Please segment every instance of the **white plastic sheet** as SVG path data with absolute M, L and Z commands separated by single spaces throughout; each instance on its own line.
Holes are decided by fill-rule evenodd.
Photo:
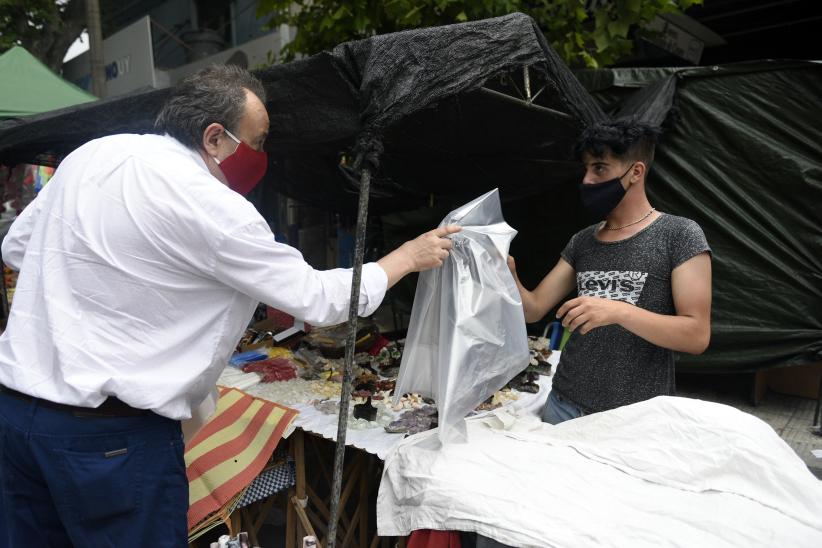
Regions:
M 521 417 L 501 431 L 495 415 L 467 421 L 471 445 L 452 444 L 437 451 L 430 450 L 435 432 L 424 432 L 402 440 L 386 458 L 377 501 L 377 527 L 379 536 L 402 536 L 418 529 L 471 531 L 515 547 L 712 548 L 819 548 L 822 544 L 822 485 L 798 456 L 766 422 L 726 405 L 686 398 L 660 397 L 554 425 L 542 423 L 536 415 Z
M 524 317 L 520 295 L 507 265 L 508 246 L 517 232 L 504 221 L 498 193 L 496 189 L 447 214 L 440 226 L 455 224 L 464 228 L 452 237 L 454 244 L 452 252 L 442 267 L 424 272 L 419 278 L 394 398 L 412 391 L 434 398 L 439 410 L 439 440 L 443 443 L 467 441 L 464 419 L 468 413 L 502 387 L 527 366 L 529 355 Z

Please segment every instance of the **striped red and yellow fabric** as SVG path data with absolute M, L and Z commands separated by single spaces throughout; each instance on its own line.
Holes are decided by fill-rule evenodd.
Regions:
M 281 405 L 254 397 L 234 388 L 219 387 L 220 394 L 215 414 L 191 440 L 187 445 L 184 453 L 189 484 L 189 500 L 188 523 L 189 530 L 227 503 L 260 473 L 286 430 L 299 412 Z

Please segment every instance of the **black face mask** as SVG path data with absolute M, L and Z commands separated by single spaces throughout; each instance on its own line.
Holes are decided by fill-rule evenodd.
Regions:
M 622 185 L 621 179 L 630 172 L 633 167 L 633 163 L 626 172 L 621 176 L 601 183 L 593 184 L 580 184 L 580 199 L 592 222 L 597 222 L 605 219 L 610 212 L 620 203 L 626 192 Z

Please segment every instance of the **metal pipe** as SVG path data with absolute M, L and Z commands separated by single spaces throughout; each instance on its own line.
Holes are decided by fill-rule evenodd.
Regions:
M 527 65 L 523 67 L 523 71 L 524 85 L 526 93 L 526 101 L 530 104 L 532 101 L 531 93 L 530 78 L 529 69 Z
M 540 112 L 565 119 L 572 120 L 572 116 L 566 113 L 545 107 L 520 99 L 513 97 L 497 91 L 482 87 L 478 90 L 487 95 L 529 108 L 534 110 Z
M 369 167 L 363 167 L 361 174 L 354 260 L 345 355 L 345 362 L 341 392 L 331 493 L 331 503 L 326 548 L 334 548 L 336 541 L 337 524 L 339 517 L 339 507 L 347 427 L 348 411 L 352 386 L 352 376 L 356 341 L 359 298 L 365 244 L 366 226 L 371 173 Z

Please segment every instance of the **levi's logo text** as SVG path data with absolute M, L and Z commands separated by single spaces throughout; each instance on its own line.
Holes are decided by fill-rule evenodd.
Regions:
M 648 272 L 626 271 L 585 271 L 577 273 L 577 287 L 579 296 L 589 296 L 622 301 L 635 305 L 639 299 L 647 278 Z

